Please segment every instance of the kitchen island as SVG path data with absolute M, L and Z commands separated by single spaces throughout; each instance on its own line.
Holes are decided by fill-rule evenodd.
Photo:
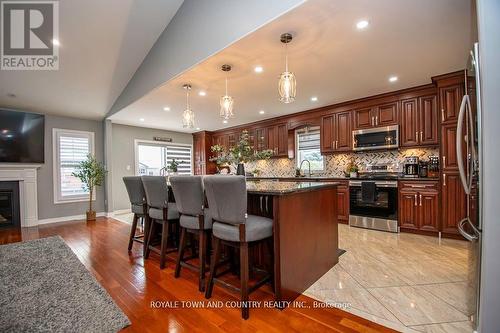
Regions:
M 276 301 L 292 301 L 308 288 L 338 262 L 338 238 L 337 207 L 336 203 L 338 182 L 305 182 L 247 181 L 248 213 L 273 218 L 274 260 L 273 264 Z

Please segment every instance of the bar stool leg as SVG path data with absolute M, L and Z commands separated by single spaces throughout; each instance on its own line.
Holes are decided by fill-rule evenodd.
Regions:
M 171 224 L 167 221 L 163 221 L 162 226 L 162 232 L 160 250 L 160 269 L 161 269 L 165 268 L 166 256 L 167 247 L 169 231 L 169 224 Z
M 199 251 L 198 249 L 199 255 L 199 291 L 202 292 L 205 290 L 205 267 L 206 245 L 206 233 L 204 230 L 200 230 L 199 233 Z
M 244 319 L 249 319 L 249 309 L 248 305 L 249 297 L 249 290 L 248 286 L 249 278 L 249 266 L 248 245 L 247 241 L 240 244 L 240 273 L 241 285 L 242 317 Z
M 182 259 L 183 261 L 185 247 L 186 243 L 186 229 L 182 227 L 181 228 L 181 232 L 179 250 L 176 265 L 174 276 L 177 278 L 180 276 L 181 264 Z
M 145 252 L 144 257 L 146 259 L 148 259 L 150 252 L 150 247 L 152 238 L 155 231 L 155 226 L 156 222 L 152 219 L 150 221 L 150 225 L 148 233 L 148 240 L 147 240 Z
M 213 287 L 213 281 L 216 271 L 216 267 L 219 261 L 221 248 L 220 244 L 221 242 L 219 238 L 215 237 L 214 236 L 215 239 L 214 250 L 211 263 L 210 266 L 210 272 L 208 281 L 207 286 L 205 292 L 205 298 L 209 299 L 212 295 Z
M 137 225 L 138 218 L 137 214 L 134 214 L 132 224 L 129 240 L 128 249 L 129 253 L 131 251 L 133 243 L 133 239 L 135 236 Z

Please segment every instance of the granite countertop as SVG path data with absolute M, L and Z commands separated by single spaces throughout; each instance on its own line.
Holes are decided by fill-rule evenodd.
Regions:
M 249 194 L 282 195 L 300 192 L 307 192 L 329 187 L 336 187 L 339 183 L 331 182 L 320 182 L 316 181 L 312 182 L 302 181 L 270 181 L 262 180 L 258 182 L 247 182 L 247 191 Z

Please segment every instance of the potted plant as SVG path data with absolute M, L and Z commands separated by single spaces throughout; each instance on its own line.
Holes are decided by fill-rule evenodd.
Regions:
M 210 160 L 216 163 L 219 167 L 223 166 L 232 165 L 236 168 L 238 175 L 245 175 L 244 164 L 248 162 L 265 159 L 269 159 L 273 154 L 273 150 L 254 151 L 253 147 L 250 143 L 249 135 L 247 130 L 243 130 L 239 140 L 234 147 L 227 149 L 224 146 L 218 145 L 211 146 L 211 150 L 214 155 Z
M 102 186 L 105 177 L 106 171 L 103 165 L 99 162 L 96 159 L 92 154 L 88 154 L 87 159 L 79 163 L 75 172 L 72 173 L 73 176 L 78 178 L 81 180 L 83 188 L 89 192 L 89 208 L 86 213 L 86 217 L 87 221 L 94 221 L 96 218 L 96 213 L 93 209 L 92 204 L 94 191 L 97 186 Z
M 176 175 L 179 170 L 179 165 L 185 162 L 183 161 L 176 161 L 175 158 L 173 158 L 168 165 L 160 169 L 162 170 L 159 171 L 163 171 L 168 170 L 166 171 L 171 172 L 175 175 Z

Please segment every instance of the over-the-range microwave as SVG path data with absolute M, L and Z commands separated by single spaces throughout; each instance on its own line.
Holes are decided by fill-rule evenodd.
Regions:
M 398 124 L 393 126 L 387 126 L 375 128 L 367 129 L 356 130 L 352 132 L 353 138 L 353 150 L 356 151 L 370 150 L 398 148 L 399 144 L 399 135 Z

